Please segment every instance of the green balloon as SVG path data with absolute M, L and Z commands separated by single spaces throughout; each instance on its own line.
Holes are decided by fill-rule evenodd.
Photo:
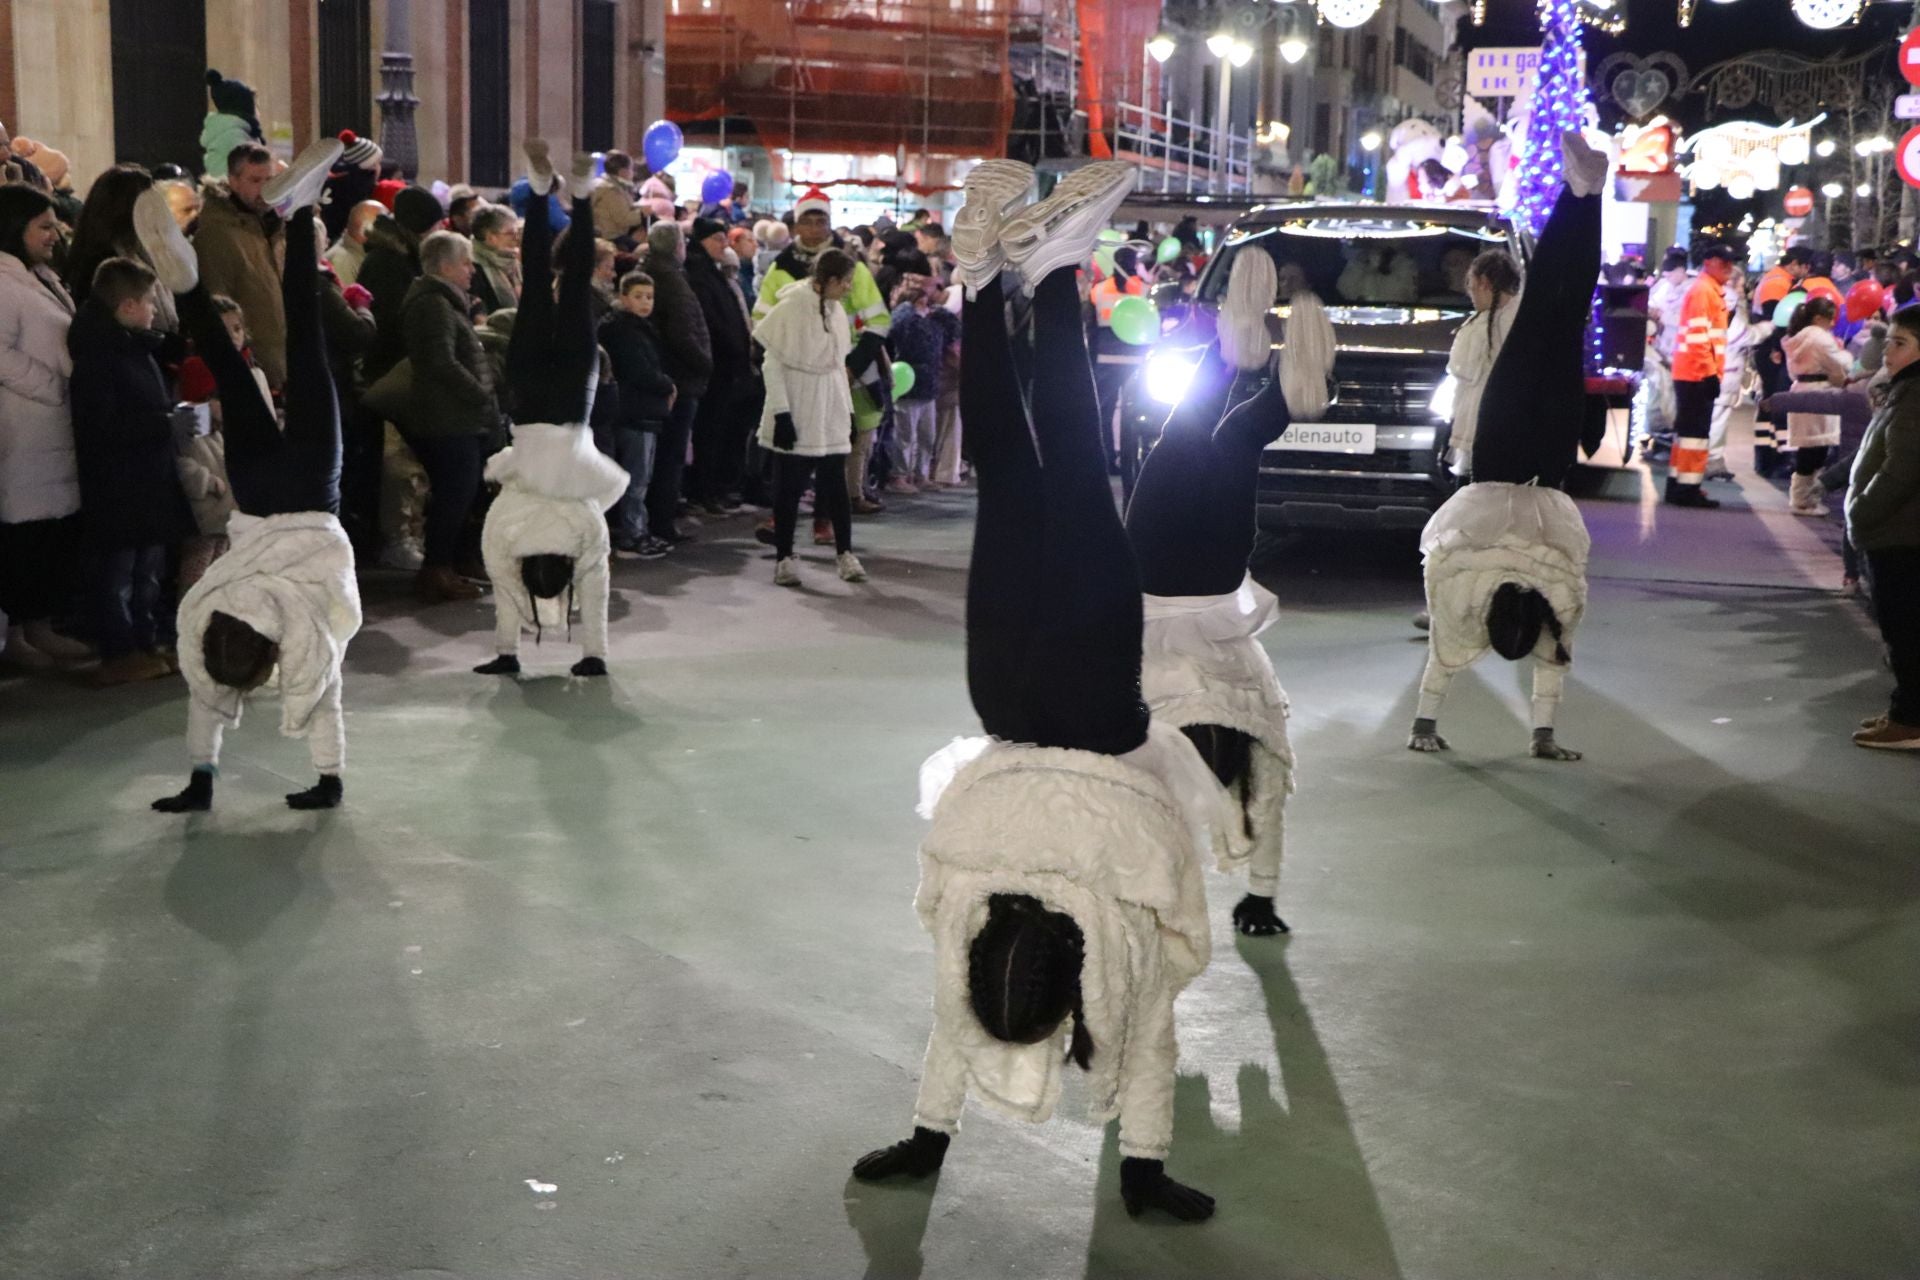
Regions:
M 1145 346 L 1157 340 L 1160 329 L 1159 316 L 1156 308 L 1146 297 L 1130 295 L 1120 299 L 1113 307 L 1110 318 L 1111 330 L 1118 339 L 1130 345 Z
M 1125 242 L 1127 237 L 1125 232 L 1117 228 L 1110 228 L 1101 229 L 1098 234 L 1097 239 L 1099 243 L 1116 246 Z
M 1783 297 L 1773 313 L 1773 320 L 1776 327 L 1784 331 L 1790 326 L 1793 312 L 1808 296 L 1804 290 L 1794 290 Z
M 903 360 L 894 362 L 892 366 L 892 390 L 895 398 L 903 397 L 915 386 L 915 372 L 910 364 Z
M 1103 273 L 1110 276 L 1115 273 L 1114 247 L 1110 245 L 1104 245 L 1097 249 L 1094 255 L 1094 261 Z
M 1159 241 L 1156 251 L 1156 263 L 1165 264 L 1175 261 L 1180 255 L 1183 247 L 1180 241 L 1171 235 Z

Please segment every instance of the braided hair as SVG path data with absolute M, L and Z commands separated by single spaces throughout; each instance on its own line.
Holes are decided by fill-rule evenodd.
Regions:
M 1514 582 L 1504 582 L 1495 592 L 1489 606 L 1487 620 L 1490 645 L 1502 657 L 1514 662 L 1534 651 L 1543 627 L 1555 640 L 1554 662 L 1564 665 L 1572 660 L 1564 643 L 1562 626 L 1551 605 L 1539 591 Z
M 1080 976 L 1085 950 L 1084 934 L 1070 916 L 1046 908 L 1032 895 L 994 894 L 989 897 L 987 921 L 969 947 L 969 995 L 974 1014 L 989 1035 L 1009 1044 L 1038 1044 L 1050 1038 L 1068 1015 L 1074 1019 L 1069 1059 L 1087 1070 L 1095 1047 L 1084 1025 Z
M 1494 331 L 1495 319 L 1502 304 L 1518 292 L 1521 284 L 1520 270 L 1512 257 L 1505 249 L 1490 249 L 1479 254 L 1469 266 L 1468 277 L 1482 279 L 1492 291 L 1492 301 L 1488 309 L 1487 331 L 1490 357 L 1494 356 L 1497 346 L 1497 339 Z
M 823 328 L 830 328 L 827 309 L 829 305 L 825 295 L 825 286 L 832 281 L 852 278 L 855 271 L 855 261 L 852 256 L 837 248 L 829 248 L 821 253 L 815 263 L 811 274 Z

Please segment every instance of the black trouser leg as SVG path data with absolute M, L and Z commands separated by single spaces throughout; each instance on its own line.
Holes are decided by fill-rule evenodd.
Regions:
M 289 500 L 300 503 L 294 510 L 339 512 L 342 463 L 341 425 L 335 385 L 328 361 L 318 295 L 319 281 L 316 255 L 301 249 L 314 243 L 314 209 L 310 206 L 294 211 L 287 226 L 287 255 L 282 277 L 283 306 L 287 325 L 287 379 L 284 390 L 285 424 L 282 439 Z
M 1902 547 L 1864 552 L 1871 571 L 1873 599 L 1878 622 L 1889 651 L 1895 682 L 1889 708 L 1890 720 L 1909 727 L 1920 727 L 1920 547 Z
M 1824 446 L 1796 448 L 1794 460 L 1794 474 L 1802 476 L 1811 476 L 1817 474 L 1825 467 L 1830 448 Z
M 451 568 L 461 561 L 468 520 L 481 486 L 484 463 L 481 441 L 478 436 L 422 437 L 402 432 L 428 476 L 430 491 L 425 521 L 424 566 Z
M 970 698 L 986 732 L 1007 742 L 1036 742 L 1035 719 L 1025 694 L 1027 656 L 1033 644 L 1041 606 L 1041 566 L 1044 525 L 1039 459 L 1016 375 L 1001 282 L 998 278 L 963 303 L 959 396 L 969 452 L 977 478 L 978 500 L 966 601 L 967 665 Z
M 1510 331 L 1489 374 L 1478 417 L 1471 472 L 1476 481 L 1537 482 L 1544 486 L 1559 488 L 1576 455 L 1584 419 L 1586 333 L 1600 265 L 1601 199 L 1597 196 L 1580 197 L 1566 187 L 1559 196 L 1526 273 L 1525 285 Z
M 175 295 L 182 326 L 214 378 L 221 405 L 225 461 L 236 507 L 249 515 L 266 516 L 287 510 L 285 480 L 281 463 L 285 444 L 271 406 L 263 397 L 245 359 L 233 345 L 203 283 L 186 293 Z
M 699 399 L 682 392 L 659 435 L 653 473 L 648 486 L 646 500 L 649 529 L 652 536 L 671 541 L 678 535 L 675 520 L 691 427 L 698 409 Z
M 702 504 L 718 504 L 725 498 L 729 481 L 734 469 L 728 466 L 728 454 L 731 443 L 735 398 L 733 385 L 716 379 L 702 398 L 693 427 L 694 475 L 692 485 L 693 496 Z
M 77 578 L 74 570 L 81 531 L 78 514 L 59 518 L 0 525 L 0 610 L 13 625 L 52 619 L 60 614 Z
M 1087 353 L 1074 269 L 1065 267 L 1046 276 L 1034 298 L 1035 358 L 1033 421 L 1040 453 L 1044 517 L 1041 590 L 1042 619 L 1028 657 L 1029 695 L 1039 709 L 1039 744 L 1123 755 L 1144 743 L 1149 716 L 1140 696 L 1142 604 L 1138 575 L 1112 493 L 1098 422 L 1098 403 Z
M 814 469 L 815 518 L 829 519 L 833 529 L 837 555 L 852 551 L 851 532 L 851 505 L 846 483 L 845 454 L 833 454 L 819 458 Z
M 801 498 L 816 469 L 816 459 L 784 453 L 775 453 L 773 457 L 774 477 L 774 513 L 776 558 L 785 559 L 793 557 L 795 535 Z

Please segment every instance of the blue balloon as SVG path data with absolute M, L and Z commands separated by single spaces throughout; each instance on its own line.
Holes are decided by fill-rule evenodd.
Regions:
M 643 135 L 643 156 L 650 170 L 657 173 L 669 167 L 679 156 L 684 140 L 681 128 L 669 120 L 659 120 L 648 126 Z
M 703 202 L 709 204 L 716 204 L 728 200 L 732 195 L 734 183 L 733 177 L 728 171 L 720 170 L 708 174 L 703 182 L 701 190 Z

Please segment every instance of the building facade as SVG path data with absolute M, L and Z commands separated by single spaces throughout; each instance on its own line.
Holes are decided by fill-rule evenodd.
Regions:
M 518 170 L 516 139 L 533 134 L 588 149 L 637 148 L 645 124 L 665 113 L 664 0 L 0 0 L 0 123 L 68 153 L 79 185 L 117 160 L 200 168 L 199 132 L 208 107 L 204 74 L 209 67 L 252 84 L 268 144 L 287 154 L 313 138 L 349 128 L 380 141 L 394 159 L 405 159 L 392 125 L 411 120 L 415 176 L 492 187 L 507 185 Z

